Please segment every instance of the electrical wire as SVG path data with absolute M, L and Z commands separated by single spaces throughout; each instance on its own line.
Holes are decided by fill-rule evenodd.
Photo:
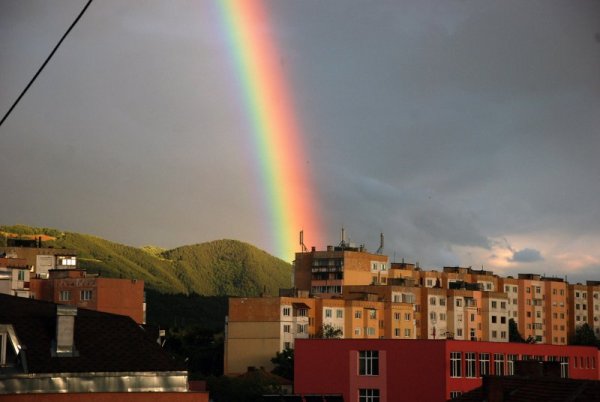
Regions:
M 74 27 L 81 18 L 93 0 L 89 0 L 87 3 L 59 41 L 41 66 L 25 88 L 10 108 L 6 113 L 0 122 L 0 128 L 2 125 L 25 94 L 37 78 L 58 49 L 64 40 Z

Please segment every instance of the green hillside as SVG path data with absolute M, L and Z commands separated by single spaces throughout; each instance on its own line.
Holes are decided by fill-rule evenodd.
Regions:
M 48 235 L 56 238 L 44 242 L 44 247 L 69 248 L 77 250 L 80 267 L 92 273 L 99 273 L 103 276 L 144 279 L 146 288 L 162 293 L 194 293 L 207 296 L 225 295 L 234 296 L 256 296 L 264 290 L 269 294 L 276 295 L 279 288 L 291 286 L 291 265 L 249 244 L 233 240 L 220 240 L 199 244 L 180 247 L 172 250 L 163 250 L 157 247 L 149 247 L 137 248 L 113 242 L 90 235 L 61 231 L 49 228 L 36 228 L 20 225 L 14 226 L 0 226 L 0 231 L 5 234 L 2 238 L 2 243 L 6 241 L 7 234 L 25 235 Z

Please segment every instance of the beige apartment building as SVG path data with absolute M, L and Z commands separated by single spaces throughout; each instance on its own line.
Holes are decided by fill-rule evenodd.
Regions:
M 589 324 L 600 337 L 600 281 L 589 281 L 585 284 L 570 284 L 561 278 L 549 278 L 536 274 L 519 274 L 517 278 L 499 276 L 490 271 L 473 269 L 469 267 L 445 267 L 441 270 L 423 270 L 418 264 L 390 262 L 387 256 L 345 243 L 343 239 L 339 246 L 329 246 L 323 251 L 312 250 L 297 253 L 294 265 L 294 288 L 288 296 L 255 298 L 231 298 L 225 344 L 225 374 L 244 373 L 249 366 L 271 367 L 270 359 L 286 347 L 293 348 L 295 339 L 318 336 L 322 326 L 338 329 L 340 337 L 356 339 L 448 339 L 499 342 L 509 342 L 509 320 L 514 321 L 522 338 L 538 343 L 566 345 L 578 326 Z

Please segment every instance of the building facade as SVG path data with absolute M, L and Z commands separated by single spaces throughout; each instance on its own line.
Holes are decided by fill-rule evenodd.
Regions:
M 522 360 L 553 361 L 558 365 L 562 376 L 566 378 L 600 380 L 598 365 L 599 351 L 593 347 L 461 341 L 453 340 L 352 340 L 346 339 L 332 340 L 307 339 L 296 342 L 295 359 L 295 392 L 301 394 L 343 394 L 346 402 L 375 402 L 410 401 L 438 402 L 445 401 L 480 386 L 484 375 L 494 375 L 501 376 L 514 374 L 515 362 Z

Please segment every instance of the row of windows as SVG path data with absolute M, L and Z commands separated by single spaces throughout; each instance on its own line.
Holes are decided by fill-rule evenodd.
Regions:
M 405 328 L 404 331 L 404 337 L 408 337 L 407 338 L 411 337 L 411 329 L 407 328 Z M 394 331 L 394 336 L 399 337 L 401 336 L 401 329 L 399 328 L 395 328 Z
M 464 352 L 464 366 L 462 361 L 463 352 L 450 352 L 450 375 L 454 378 L 458 378 L 463 377 L 463 366 L 464 368 L 464 378 L 474 378 L 493 374 L 498 376 L 507 375 L 514 375 L 514 362 L 520 359 L 517 354 L 511 354 L 505 355 L 501 353 L 486 353 Z M 547 361 L 559 361 L 561 364 L 561 376 L 564 378 L 568 377 L 568 357 L 564 356 L 549 356 Z M 543 360 L 543 356 L 536 356 L 522 355 L 521 360 Z M 493 355 L 493 366 L 491 359 Z
M 406 321 L 410 321 L 411 319 L 411 313 L 404 313 L 404 320 Z M 400 320 L 401 318 L 401 313 L 397 312 L 395 312 L 394 315 L 394 319 L 396 320 Z
M 308 310 L 305 308 L 301 308 L 296 310 L 296 314 L 297 316 L 306 317 L 308 314 Z M 283 317 L 284 316 L 290 316 L 292 311 L 291 307 L 284 307 L 282 310 Z
M 368 309 L 370 319 L 376 319 L 377 317 L 377 310 L 373 309 Z M 354 312 L 354 316 L 357 320 L 358 319 L 362 318 L 362 312 L 361 310 L 357 310 Z
M 93 291 L 91 290 L 81 290 L 80 293 L 80 300 L 85 301 L 93 300 L 92 299 Z M 64 290 L 59 292 L 59 301 L 70 301 L 72 296 L 72 295 L 70 290 Z
M 332 318 L 333 316 L 333 310 L 331 309 L 325 309 L 325 317 L 328 318 Z M 336 318 L 343 318 L 343 309 L 336 309 Z

